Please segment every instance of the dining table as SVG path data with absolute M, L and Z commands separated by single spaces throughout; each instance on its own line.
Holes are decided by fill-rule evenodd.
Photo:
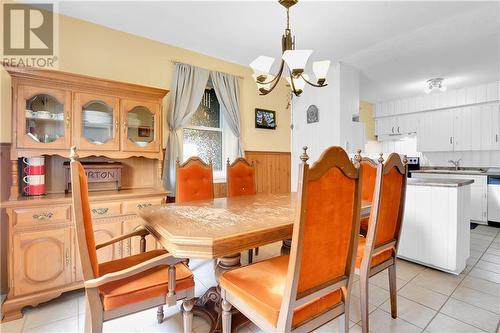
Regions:
M 293 226 L 296 214 L 295 210 L 297 193 L 293 192 L 282 194 L 261 194 L 232 197 L 227 197 L 189 202 L 162 204 L 141 209 L 138 213 L 142 218 L 143 225 L 169 253 L 178 258 L 195 259 L 216 259 L 215 272 L 216 280 L 224 272 L 241 266 L 241 252 L 258 247 L 277 242 L 282 242 L 281 254 L 288 254 L 290 249 Z M 193 310 L 194 314 L 205 318 L 210 324 L 211 328 L 210 332 L 222 332 L 221 317 L 222 311 L 220 289 L 218 285 L 210 287 L 202 296 L 197 298 Z M 234 332 L 249 321 L 233 307 L 232 328 Z M 371 203 L 362 201 L 360 213 L 362 219 L 369 216 L 371 208 Z

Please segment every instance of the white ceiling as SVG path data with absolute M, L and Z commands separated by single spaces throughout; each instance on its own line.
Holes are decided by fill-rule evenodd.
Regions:
M 312 60 L 327 58 L 336 61 L 342 61 L 361 69 L 361 98 L 373 102 L 403 97 L 421 93 L 425 79 L 439 76 L 446 78 L 449 88 L 456 88 L 500 79 L 500 1 L 486 2 L 433 2 L 429 1 L 413 2 L 356 2 L 352 1 L 322 2 L 304 0 L 291 9 L 291 20 L 292 32 L 296 35 L 297 49 L 314 49 Z M 285 10 L 275 1 L 139 1 L 74 1 L 66 2 L 60 1 L 58 10 L 64 14 L 241 64 L 248 64 L 259 55 L 280 56 L 280 42 L 285 23 Z

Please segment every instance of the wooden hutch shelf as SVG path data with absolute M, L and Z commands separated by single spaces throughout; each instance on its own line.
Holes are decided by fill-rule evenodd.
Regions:
M 82 287 L 82 276 L 71 209 L 71 194 L 64 194 L 64 174 L 63 163 L 67 160 L 71 146 L 76 146 L 80 158 L 91 160 L 119 160 L 122 164 L 122 190 L 107 190 L 90 192 L 90 201 L 96 242 L 102 242 L 140 227 L 141 221 L 136 213 L 138 209 L 164 202 L 168 193 L 162 188 L 161 181 L 163 156 L 161 115 L 162 101 L 168 91 L 161 89 L 56 71 L 27 68 L 7 68 L 12 78 L 12 142 L 10 156 L 12 166 L 10 200 L 1 203 L 0 208 L 6 211 L 8 220 L 8 260 L 8 278 L 9 292 L 2 309 L 3 322 L 22 317 L 22 308 L 28 305 L 35 306 L 58 296 L 64 292 Z M 19 181 L 19 159 L 42 155 L 46 157 L 45 176 L 48 195 L 34 197 L 22 196 Z M 114 246 L 103 248 L 98 251 L 99 262 L 103 262 L 138 253 L 140 245 L 139 239 L 119 242 Z M 159 245 L 150 237 L 147 241 L 147 249 L 154 249 Z

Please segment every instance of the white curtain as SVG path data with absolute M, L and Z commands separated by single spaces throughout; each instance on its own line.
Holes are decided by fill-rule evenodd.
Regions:
M 174 72 L 173 89 L 171 97 L 171 107 L 167 119 L 167 125 L 169 129 L 169 135 L 166 154 L 164 164 L 163 177 L 164 187 L 175 194 L 176 170 L 176 159 L 182 160 L 182 144 L 179 134 L 183 127 L 187 125 L 190 119 L 197 109 L 200 103 L 208 81 L 210 71 L 189 65 L 176 62 Z
M 219 102 L 224 112 L 224 115 L 229 127 L 237 139 L 238 143 L 237 154 L 239 156 L 243 156 L 243 147 L 241 133 L 241 121 L 239 105 L 239 83 L 237 77 L 228 74 L 212 71 L 210 74 L 213 86 Z

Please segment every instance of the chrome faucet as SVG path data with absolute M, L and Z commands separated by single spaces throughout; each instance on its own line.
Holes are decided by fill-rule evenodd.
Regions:
M 461 159 L 460 157 L 459 159 L 455 161 L 451 160 L 447 161 L 450 163 L 454 166 L 456 171 L 460 170 L 459 169 L 459 166 Z

